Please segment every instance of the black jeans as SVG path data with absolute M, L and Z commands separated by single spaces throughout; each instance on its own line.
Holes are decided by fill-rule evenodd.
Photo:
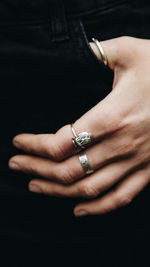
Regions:
M 110 92 L 113 80 L 113 72 L 102 64 L 95 56 L 88 43 L 94 37 L 100 40 L 105 40 L 126 35 L 142 38 L 150 39 L 150 1 L 118 0 L 88 0 L 60 1 L 26 0 L 22 1 L 16 0 L 0 1 L 0 111 L 1 117 L 0 146 L 0 204 L 0 241 L 3 248 L 0 252 L 10 254 L 5 259 L 5 265 L 18 266 L 33 266 L 39 262 L 44 264 L 40 266 L 49 265 L 54 252 L 59 256 L 67 256 L 71 254 L 73 260 L 84 254 L 84 260 L 89 260 L 90 256 L 99 260 L 99 266 L 113 265 L 124 266 L 150 264 L 148 243 L 150 222 L 149 213 L 150 188 L 148 187 L 128 206 L 106 215 L 77 218 L 73 216 L 73 208 L 81 199 L 57 198 L 33 194 L 28 191 L 28 183 L 32 176 L 21 173 L 17 173 L 8 169 L 8 160 L 12 156 L 23 152 L 12 147 L 12 138 L 17 134 L 25 132 L 38 133 L 50 133 L 55 132 L 62 126 L 74 121 L 100 101 Z M 21 258 L 21 264 L 17 263 Z

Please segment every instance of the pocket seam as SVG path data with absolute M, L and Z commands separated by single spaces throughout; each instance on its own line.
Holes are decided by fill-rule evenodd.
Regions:
M 92 49 L 89 43 L 89 41 L 87 37 L 86 32 L 84 28 L 84 26 L 82 21 L 80 18 L 79 22 L 80 28 L 81 38 L 84 43 L 84 48 L 86 48 L 86 51 L 83 52 L 86 54 L 87 59 L 91 59 L 91 61 L 95 64 L 99 64 L 100 67 L 103 67 L 101 66 L 105 67 L 102 61 L 100 61 Z

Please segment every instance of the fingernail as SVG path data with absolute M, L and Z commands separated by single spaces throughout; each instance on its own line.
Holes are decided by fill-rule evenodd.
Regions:
M 81 209 L 82 210 L 78 210 L 75 212 L 75 216 L 84 216 L 88 214 L 89 213 L 85 210 Z
M 34 184 L 29 184 L 29 191 L 36 193 L 42 193 L 42 191 L 40 187 L 38 186 L 40 185 Z
M 9 162 L 9 167 L 14 170 L 21 170 L 20 166 L 15 162 Z
M 21 145 L 18 143 L 19 142 L 14 139 L 13 141 L 13 145 L 18 148 L 21 148 Z

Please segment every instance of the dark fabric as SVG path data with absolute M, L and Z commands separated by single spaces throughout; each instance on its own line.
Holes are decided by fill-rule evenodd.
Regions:
M 25 132 L 38 133 L 51 133 L 57 131 L 61 126 L 74 121 L 105 97 L 111 90 L 113 78 L 113 72 L 104 66 L 94 55 L 88 44 L 92 37 L 103 40 L 126 35 L 150 39 L 150 1 L 84 0 L 65 0 L 64 3 L 56 1 L 30 0 L 2 0 L 0 4 L 0 119 L 1 123 L 0 140 L 0 228 L 1 255 L 1 261 L 4 255 L 5 264 L 0 266 L 35 266 L 39 263 L 43 266 L 54 266 L 50 260 L 55 256 L 55 261 L 63 258 L 65 263 L 70 255 L 73 261 L 77 260 L 80 265 L 79 256 L 83 258 L 84 262 L 98 260 L 99 266 L 138 266 L 149 266 L 149 227 L 150 223 L 149 210 L 150 190 L 149 186 L 128 206 L 106 215 L 80 218 L 75 218 L 73 214 L 73 207 L 80 201 L 84 201 L 79 199 L 57 198 L 33 194 L 28 191 L 28 183 L 32 176 L 21 173 L 17 173 L 8 169 L 8 161 L 11 156 L 22 152 L 12 147 L 12 139 L 16 134 Z

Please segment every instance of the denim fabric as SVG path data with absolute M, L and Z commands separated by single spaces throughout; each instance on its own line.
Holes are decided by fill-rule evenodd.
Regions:
M 148 255 L 149 251 L 148 243 L 150 222 L 149 213 L 150 188 L 148 187 L 128 206 L 106 215 L 80 218 L 75 218 L 73 214 L 73 208 L 81 199 L 57 198 L 33 194 L 28 191 L 28 182 L 33 176 L 15 172 L 8 169 L 8 161 L 11 156 L 23 152 L 12 147 L 12 138 L 17 134 L 25 132 L 34 133 L 54 133 L 62 126 L 74 121 L 100 101 L 112 90 L 113 72 L 102 64 L 95 56 L 88 43 L 94 37 L 100 40 L 105 40 L 125 35 L 150 39 L 150 1 L 96 0 L 66 0 L 62 1 L 24 0 L 5 0 L 0 2 L 0 118 L 1 122 L 0 143 L 0 241 L 4 251 L 12 256 L 5 258 L 5 265 L 19 266 L 14 264 L 21 254 L 26 266 L 35 266 L 34 263 L 44 259 L 48 262 L 53 255 L 54 251 L 60 256 L 71 254 L 73 258 L 80 253 L 88 259 L 91 255 L 99 260 L 101 266 L 111 265 L 126 266 L 149 263 Z M 28 263 L 28 253 L 30 253 L 30 265 Z

